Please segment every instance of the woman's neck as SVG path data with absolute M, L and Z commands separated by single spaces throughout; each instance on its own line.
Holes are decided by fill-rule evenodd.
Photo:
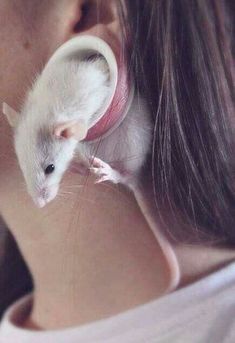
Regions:
M 33 312 L 23 326 L 30 328 L 47 329 L 55 329 L 76 326 L 112 316 L 124 311 L 162 296 L 172 281 L 172 269 L 161 247 L 140 211 L 132 194 L 120 187 L 109 184 L 102 184 L 94 186 L 93 180 L 88 181 L 84 187 L 78 188 L 74 185 L 75 179 L 67 177 L 63 189 L 77 189 L 70 194 L 65 194 L 63 198 L 59 199 L 43 210 L 34 209 L 28 197 L 22 193 L 22 202 L 24 206 L 17 210 L 18 199 L 13 182 L 12 189 L 6 188 L 5 202 L 1 204 L 2 211 L 5 215 L 5 219 L 12 230 L 33 276 L 35 286 Z M 184 247 L 179 245 L 174 247 L 181 273 L 179 287 L 192 282 L 218 268 L 235 257 L 235 251 L 208 248 Z M 84 179 L 78 178 L 76 184 L 84 183 Z
M 27 195 L 22 191 L 21 200 L 23 205 L 18 210 L 19 199 L 15 191 L 14 181 L 19 179 L 16 174 L 12 179 L 12 185 L 5 190 L 6 196 L 1 204 L 2 212 L 7 223 L 13 233 L 33 276 L 35 289 L 34 296 L 34 304 L 30 320 L 37 326 L 44 329 L 54 329 L 86 323 L 113 315 L 149 301 L 161 295 L 168 286 L 170 275 L 170 271 L 164 255 L 161 250 L 138 206 L 133 195 L 122 187 L 107 183 L 94 185 L 94 179 L 90 179 L 83 187 L 73 186 L 84 183 L 84 178 L 68 174 L 62 187 L 63 191 L 70 190 L 70 194 L 65 194 L 43 210 L 36 209 Z

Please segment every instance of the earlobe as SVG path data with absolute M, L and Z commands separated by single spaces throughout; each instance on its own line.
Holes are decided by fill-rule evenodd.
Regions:
M 18 112 L 17 112 L 11 107 L 7 104 L 8 103 L 3 102 L 2 107 L 2 111 L 3 113 L 7 118 L 9 125 L 14 128 L 15 127 L 17 126 L 19 119 L 20 116 Z
M 79 141 L 83 140 L 86 136 L 88 131 L 88 127 L 87 126 L 83 120 L 79 120 L 75 121 L 69 121 L 64 123 L 60 123 L 55 126 L 53 133 L 54 135 L 59 138 L 63 138 L 68 139 L 73 138 Z

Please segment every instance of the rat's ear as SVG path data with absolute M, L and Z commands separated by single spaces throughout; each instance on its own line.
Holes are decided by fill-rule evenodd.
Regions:
M 18 112 L 17 112 L 6 103 L 4 102 L 2 105 L 2 110 L 3 114 L 7 117 L 8 123 L 9 123 L 11 127 L 16 127 L 18 123 L 19 119 L 20 116 Z
M 61 138 L 70 139 L 68 138 L 73 138 L 79 141 L 83 140 L 83 139 L 87 136 L 88 128 L 84 121 L 82 120 L 79 120 L 75 121 L 70 121 L 62 123 L 58 123 L 55 127 L 53 132 L 56 137 Z

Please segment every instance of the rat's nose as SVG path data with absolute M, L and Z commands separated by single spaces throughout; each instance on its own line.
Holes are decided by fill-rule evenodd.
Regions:
M 37 207 L 42 208 L 46 205 L 48 198 L 48 193 L 46 188 L 44 187 L 42 188 L 38 191 L 38 192 L 37 196 L 33 198 L 34 202 Z
M 37 207 L 41 208 L 43 207 L 50 202 L 55 198 L 58 192 L 58 185 L 52 185 L 54 186 L 47 187 L 43 187 L 37 192 L 37 196 L 33 198 L 34 202 L 35 203 Z
M 40 208 L 42 208 L 46 205 L 46 201 L 42 198 L 33 198 L 33 200 L 36 206 Z

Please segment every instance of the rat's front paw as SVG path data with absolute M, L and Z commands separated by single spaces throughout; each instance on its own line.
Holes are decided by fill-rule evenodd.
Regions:
M 121 174 L 117 171 L 112 168 L 111 166 L 100 159 L 95 157 L 92 157 L 91 160 L 92 168 L 91 166 L 90 171 L 94 173 L 97 177 L 98 175 L 98 180 L 94 183 L 100 183 L 106 181 L 110 181 L 116 184 L 122 182 L 123 182 L 123 178 Z

